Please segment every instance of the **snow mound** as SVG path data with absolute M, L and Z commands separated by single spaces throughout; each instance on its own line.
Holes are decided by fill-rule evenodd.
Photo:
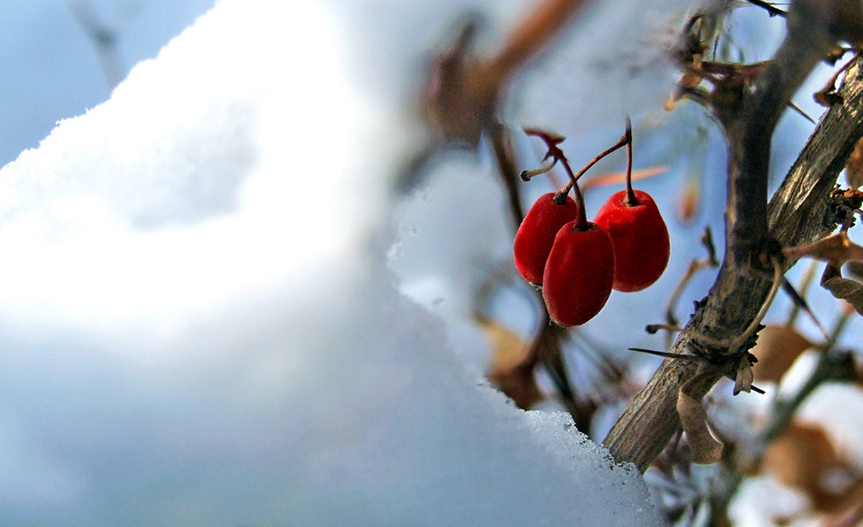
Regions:
M 0 172 L 0 335 L 4 343 L 0 387 L 0 524 L 69 526 L 310 525 L 658 525 L 639 475 L 615 466 L 561 414 L 523 413 L 468 373 L 448 346 L 442 321 L 400 293 L 386 262 L 395 199 L 390 184 L 412 135 L 394 104 L 366 92 L 349 64 L 372 27 L 354 27 L 336 11 L 311 2 L 274 3 L 261 0 L 223 0 L 154 59 L 138 66 L 107 102 L 83 116 L 63 122 L 43 143 Z

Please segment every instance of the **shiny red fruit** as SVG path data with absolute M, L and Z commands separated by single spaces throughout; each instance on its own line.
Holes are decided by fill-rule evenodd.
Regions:
M 586 228 L 577 228 L 574 221 L 563 226 L 556 235 L 553 246 L 547 260 L 543 280 L 543 295 L 550 317 L 557 323 L 566 326 L 575 326 L 583 324 L 599 313 L 609 298 L 612 288 L 615 261 L 613 242 L 608 232 L 599 225 L 588 222 Z
M 543 283 L 543 274 L 548 256 L 554 242 L 555 236 L 563 225 L 575 219 L 578 214 L 578 207 L 574 200 L 567 195 L 564 205 L 558 205 L 553 199 L 556 193 L 550 192 L 541 196 L 531 208 L 520 225 L 515 237 L 513 251 L 515 264 L 518 271 L 523 278 L 530 283 L 539 284 Z
M 669 260 L 670 252 L 670 242 L 667 227 L 654 201 L 645 191 L 633 190 L 638 201 L 637 205 L 626 205 L 626 190 L 613 194 L 599 211 L 594 221 L 609 232 L 614 243 L 615 255 L 615 266 L 614 289 L 623 292 L 632 292 L 642 290 L 655 282 L 663 273 Z

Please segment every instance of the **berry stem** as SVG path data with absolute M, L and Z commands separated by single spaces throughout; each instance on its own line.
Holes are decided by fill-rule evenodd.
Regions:
M 577 180 L 587 169 L 582 169 L 577 176 L 573 174 L 571 167 L 567 159 L 564 156 L 561 160 L 566 172 L 570 179 L 569 186 L 574 189 L 575 200 L 578 207 L 578 215 L 575 221 L 574 229 L 585 230 L 588 228 L 588 222 L 586 214 L 586 209 L 583 195 L 577 184 Z M 563 194 L 565 197 L 566 193 Z
M 552 163 L 546 166 L 543 166 L 537 169 L 531 170 L 523 170 L 520 174 L 520 179 L 526 182 L 532 178 L 538 175 L 544 174 L 551 170 L 556 163 L 557 159 L 555 159 Z
M 584 166 L 579 172 L 575 174 L 574 179 L 576 181 L 588 170 L 599 161 L 610 154 L 626 145 L 631 145 L 631 131 L 628 125 L 627 132 L 615 144 L 599 154 Z M 560 193 L 566 195 L 572 188 L 574 184 L 572 176 L 571 180 L 561 189 Z M 627 173 L 627 181 L 631 180 L 631 153 L 630 151 Z M 571 170 L 567 172 L 571 174 Z M 629 123 L 628 118 L 626 123 Z M 566 161 L 565 158 L 561 161 Z
M 524 181 L 548 171 L 559 161 L 563 166 L 569 178 L 569 182 L 557 193 L 554 199 L 556 203 L 561 204 L 570 190 L 575 189 L 575 200 L 579 207 L 579 211 L 575 227 L 579 229 L 585 229 L 588 225 L 583 195 L 577 184 L 578 179 L 600 160 L 622 147 L 627 146 L 627 187 L 629 191 L 627 201 L 633 204 L 639 204 L 631 188 L 632 148 L 631 122 L 627 116 L 626 131 L 616 143 L 595 157 L 576 173 L 573 172 L 568 160 L 558 144 L 564 141 L 564 137 L 553 133 L 536 128 L 524 128 L 526 135 L 536 136 L 543 140 L 549 148 L 545 158 L 551 157 L 553 161 L 550 165 L 534 170 L 524 170 L 520 176 Z
M 632 162 L 633 158 L 632 151 L 632 134 L 630 118 L 627 115 L 626 122 L 626 129 L 623 138 L 626 142 L 627 152 L 626 183 L 626 198 L 623 205 L 630 206 L 637 206 L 639 202 L 632 188 Z

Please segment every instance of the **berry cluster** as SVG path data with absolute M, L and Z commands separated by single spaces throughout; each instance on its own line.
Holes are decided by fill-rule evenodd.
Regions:
M 619 142 L 595 158 L 576 175 L 572 171 L 566 158 L 558 145 L 564 138 L 537 130 L 526 130 L 527 134 L 540 136 L 550 148 L 546 157 L 553 158 L 553 164 L 535 171 L 527 171 L 522 174 L 524 180 L 545 172 L 560 160 L 571 180 L 561 191 L 544 194 L 535 203 L 525 217 L 515 237 L 513 250 L 516 269 L 525 280 L 541 287 L 549 315 L 558 325 L 571 326 L 583 325 L 602 310 L 613 289 L 623 292 L 639 291 L 654 283 L 662 274 L 669 260 L 670 246 L 668 231 L 656 204 L 646 192 L 631 189 L 631 128 L 627 122 L 627 130 Z M 587 221 L 583 198 L 577 183 L 578 178 L 600 159 L 622 146 L 627 146 L 628 158 L 626 189 L 612 195 L 600 209 L 593 222 Z M 574 188 L 575 201 L 567 195 Z

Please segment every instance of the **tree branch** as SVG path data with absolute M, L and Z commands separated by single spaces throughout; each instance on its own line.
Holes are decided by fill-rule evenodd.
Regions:
M 836 219 L 831 212 L 831 202 L 825 198 L 833 189 L 837 178 L 854 147 L 863 134 L 863 69 L 859 58 L 847 72 L 840 93 L 845 103 L 835 105 L 826 112 L 815 131 L 790 169 L 783 183 L 773 196 L 768 211 L 768 220 L 772 234 L 783 246 L 790 247 L 812 242 L 836 227 Z
M 703 361 L 665 361 L 609 433 L 605 443 L 617 461 L 634 463 L 643 472 L 681 426 L 675 406 L 681 386 L 698 375 L 698 385 L 689 384 L 688 395 L 702 398 L 720 378 L 734 374 L 739 360 L 738 351 L 715 342 L 731 343 L 753 321 L 766 298 L 771 285 L 771 277 L 757 257 L 774 253 L 780 246 L 771 243 L 772 238 L 785 246 L 813 240 L 830 232 L 835 226 L 828 214 L 830 192 L 846 159 L 863 131 L 863 115 L 859 110 L 863 101 L 863 83 L 856 72 L 848 76 L 842 90 L 846 103 L 828 111 L 768 208 L 767 201 L 767 179 L 772 132 L 790 99 L 820 59 L 827 54 L 838 36 L 829 32 L 835 25 L 836 10 L 833 3 L 822 3 L 817 0 L 796 0 L 789 10 L 787 35 L 775 57 L 750 89 L 744 79 L 729 78 L 728 82 L 718 85 L 714 105 L 717 116 L 725 127 L 729 149 L 729 201 L 726 211 L 726 249 L 723 264 L 707 298 L 698 303 L 695 313 L 675 343 L 673 353 L 703 356 Z M 833 145 L 827 153 L 813 152 L 823 142 Z M 744 344 L 743 352 L 755 341 Z

